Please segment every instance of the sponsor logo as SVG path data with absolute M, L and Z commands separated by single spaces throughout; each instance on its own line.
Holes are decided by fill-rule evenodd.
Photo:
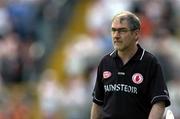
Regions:
M 105 92 L 122 92 L 134 94 L 138 94 L 138 90 L 137 87 L 129 85 L 123 84 L 118 84 L 120 83 L 116 84 L 112 84 L 104 85 L 104 88 Z
M 110 77 L 111 77 L 112 73 L 109 71 L 104 71 L 103 74 L 103 78 L 106 79 Z
M 139 84 L 143 82 L 143 77 L 140 73 L 136 73 L 132 76 L 132 80 L 135 84 Z

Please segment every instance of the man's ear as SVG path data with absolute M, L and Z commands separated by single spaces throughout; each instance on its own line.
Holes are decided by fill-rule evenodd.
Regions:
M 140 36 L 140 30 L 138 29 L 134 31 L 135 35 L 136 41 L 138 41 Z

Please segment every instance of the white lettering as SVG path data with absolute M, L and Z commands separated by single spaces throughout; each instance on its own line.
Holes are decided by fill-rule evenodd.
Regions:
M 128 92 L 127 85 L 125 85 L 124 90 L 126 92 Z
M 113 85 L 110 85 L 110 86 L 112 90 L 112 91 L 116 91 L 116 83 L 113 87 Z
M 108 85 L 104 85 L 104 88 L 105 92 L 112 92 L 119 91 L 129 93 L 137 94 L 137 92 L 138 94 L 137 87 L 132 86 L 123 84 L 110 84 Z
M 121 84 L 121 91 L 123 91 L 124 84 Z
M 117 91 L 121 90 L 120 89 L 120 84 L 117 84 Z
M 128 90 L 128 92 L 131 92 L 131 86 L 127 86 Z
M 137 94 L 137 89 L 138 88 L 134 87 L 134 93 Z

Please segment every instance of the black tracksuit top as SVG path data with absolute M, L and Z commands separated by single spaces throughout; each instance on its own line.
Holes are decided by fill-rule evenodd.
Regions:
M 96 83 L 94 88 L 93 95 L 93 102 L 103 107 L 103 119 L 147 119 L 153 104 L 159 101 L 164 101 L 166 106 L 170 106 L 169 94 L 163 76 L 162 70 L 160 65 L 155 57 L 150 53 L 141 48 L 138 44 L 138 49 L 134 56 L 124 65 L 121 59 L 117 56 L 117 51 L 113 51 L 113 52 L 105 56 L 101 61 L 98 67 Z

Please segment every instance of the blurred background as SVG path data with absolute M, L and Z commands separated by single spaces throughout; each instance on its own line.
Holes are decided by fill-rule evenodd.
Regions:
M 112 16 L 121 10 L 128 10 L 137 14 L 142 22 L 142 29 L 140 43 L 142 47 L 156 55 L 162 65 L 166 81 L 170 94 L 172 104 L 169 108 L 173 111 L 176 119 L 180 119 L 180 90 L 180 63 L 180 0 L 104 0 L 0 0 L 0 119 L 89 119 L 90 111 L 92 100 L 91 95 L 95 81 L 96 75 L 96 68 L 101 58 L 106 54 L 111 52 L 113 48 L 111 41 L 110 29 Z

